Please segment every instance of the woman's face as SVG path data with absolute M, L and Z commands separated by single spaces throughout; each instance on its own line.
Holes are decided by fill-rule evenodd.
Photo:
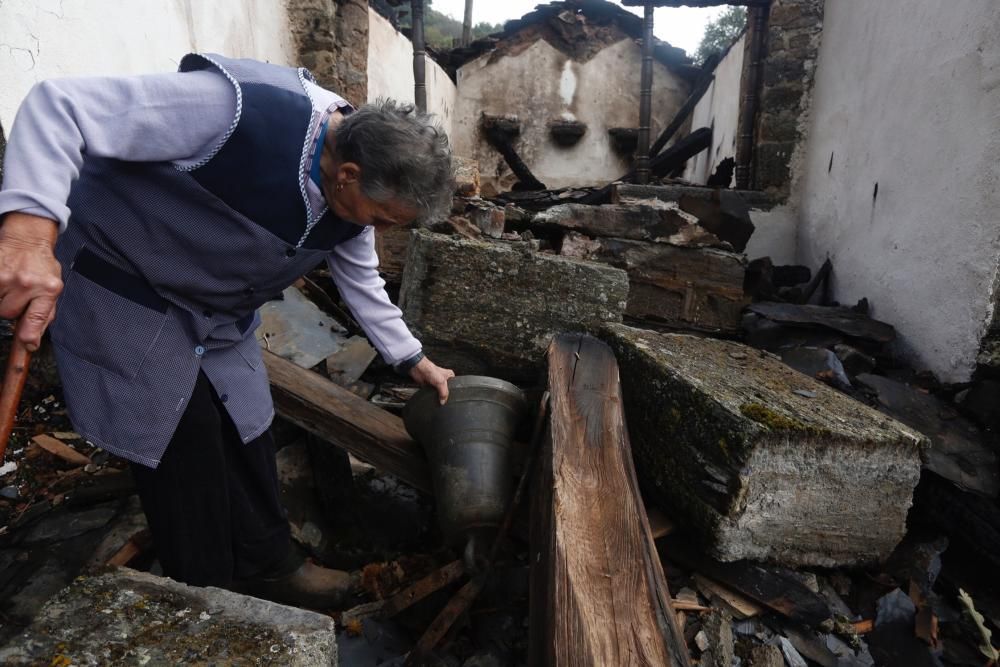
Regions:
M 324 171 L 323 189 L 328 205 L 338 217 L 349 222 L 363 226 L 372 226 L 378 231 L 412 223 L 418 214 L 417 210 L 395 199 L 383 202 L 374 200 L 363 194 L 360 185 L 360 168 L 357 164 L 349 162 L 341 164 L 334 164 Z

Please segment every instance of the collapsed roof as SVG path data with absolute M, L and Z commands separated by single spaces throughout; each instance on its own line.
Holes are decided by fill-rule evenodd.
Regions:
M 498 59 L 504 55 L 516 53 L 541 38 L 558 50 L 577 60 L 586 61 L 608 46 L 624 38 L 641 39 L 643 31 L 642 19 L 618 5 L 604 0 L 565 0 L 541 4 L 520 18 L 507 21 L 501 31 L 474 41 L 469 45 L 444 51 L 428 49 L 435 61 L 443 67 L 454 80 L 459 67 L 486 54 Z M 654 37 L 654 58 L 686 81 L 693 81 L 700 71 L 683 50 Z M 389 4 L 402 4 L 402 0 L 388 0 Z

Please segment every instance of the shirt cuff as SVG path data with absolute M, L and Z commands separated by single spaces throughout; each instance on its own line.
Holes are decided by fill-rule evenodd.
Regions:
M 18 212 L 51 219 L 57 222 L 61 232 L 65 230 L 70 212 L 68 207 L 53 200 L 24 191 L 11 189 L 0 192 L 0 215 L 12 212 Z
M 425 358 L 424 352 L 420 351 L 414 355 L 398 363 L 393 366 L 394 370 L 399 374 L 405 376 L 421 361 Z

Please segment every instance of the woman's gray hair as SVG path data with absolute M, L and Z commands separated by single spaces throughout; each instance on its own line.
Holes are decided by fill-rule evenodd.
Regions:
M 454 182 L 449 141 L 443 129 L 430 115 L 417 111 L 414 105 L 379 98 L 375 103 L 365 105 L 350 114 L 335 128 L 336 154 L 342 160 L 356 163 L 361 167 L 360 184 L 363 194 L 376 201 L 385 202 L 394 199 L 413 207 L 419 212 L 418 219 L 432 220 L 447 213 L 454 190 Z

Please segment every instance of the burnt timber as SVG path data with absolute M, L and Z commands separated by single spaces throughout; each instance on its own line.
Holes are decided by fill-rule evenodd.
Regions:
M 263 351 L 264 362 L 270 379 L 275 410 L 284 418 L 379 469 L 392 474 L 414 487 L 430 493 L 431 485 L 426 459 L 421 448 L 407 434 L 400 418 L 374 405 L 312 371 L 300 367 L 268 351 Z
M 638 488 L 624 416 L 617 364 L 613 353 L 605 344 L 587 335 L 562 335 L 555 337 L 548 351 L 551 404 L 550 433 L 542 448 L 532 507 L 529 662 L 536 665 L 690 665 L 690 659 L 676 617 Z

